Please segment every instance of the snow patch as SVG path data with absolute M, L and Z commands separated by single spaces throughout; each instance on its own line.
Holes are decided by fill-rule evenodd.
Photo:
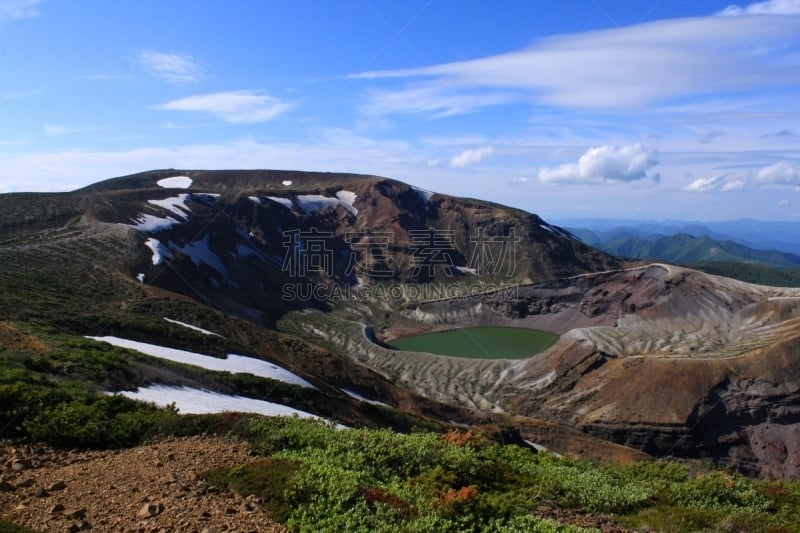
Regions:
M 477 269 L 469 267 L 454 266 L 453 268 L 461 274 L 478 275 Z
M 222 394 L 205 390 L 183 387 L 170 386 L 154 384 L 146 387 L 140 387 L 136 392 L 124 391 L 117 394 L 136 400 L 151 402 L 163 407 L 174 403 L 181 414 L 202 414 L 226 412 L 241 412 L 254 413 L 269 416 L 294 416 L 322 420 L 319 416 L 280 404 L 238 396 Z
M 145 274 L 143 273 L 139 273 L 138 275 L 137 273 L 136 279 L 142 284 L 144 284 L 145 278 Z
M 153 255 L 152 260 L 152 265 L 157 266 L 163 263 L 164 259 L 173 259 L 174 257 L 170 250 L 163 245 L 159 240 L 150 237 L 145 243 L 146 246 L 151 249 Z
M 281 182 L 284 187 L 288 187 L 292 185 L 292 181 L 290 180 L 285 180 Z
M 260 205 L 262 203 L 261 199 L 255 196 L 251 196 L 247 197 L 253 202 Z
M 317 194 L 313 195 L 298 195 L 296 198 L 298 203 L 303 211 L 308 214 L 318 211 L 323 211 L 327 209 L 334 209 L 342 203 L 338 198 L 332 198 Z
M 143 354 L 180 363 L 196 366 L 214 371 L 237 373 L 247 373 L 307 388 L 316 388 L 306 380 L 288 370 L 263 360 L 234 354 L 228 354 L 227 358 L 223 359 L 181 350 L 109 336 L 103 337 L 86 337 L 90 339 L 111 344 L 118 347 L 133 349 Z
M 184 327 L 201 333 L 207 335 L 211 335 L 221 337 L 221 335 L 212 332 L 199 327 L 195 326 L 182 322 L 168 318 L 164 317 L 164 320 L 170 323 L 176 324 Z
M 269 196 L 267 198 L 273 202 L 279 203 L 288 209 L 291 210 L 293 209 L 293 205 L 291 199 L 279 197 Z
M 558 453 L 550 451 L 548 448 L 540 444 L 525 439 L 522 440 L 531 447 L 535 449 L 540 452 L 547 452 L 557 457 L 562 457 L 562 455 Z
M 220 259 L 210 248 L 210 235 L 207 233 L 202 239 L 192 242 L 180 248 L 180 252 L 188 256 L 195 265 L 199 267 L 200 263 L 204 263 L 221 274 L 227 279 L 230 279 L 231 277 L 226 268 Z
M 422 189 L 416 187 L 412 187 L 412 188 L 420 197 L 425 203 L 429 202 L 434 193 L 434 192 Z
M 153 233 L 172 228 L 172 227 L 180 222 L 171 217 L 163 218 L 147 214 L 139 214 L 136 218 L 134 223 L 129 226 L 143 233 Z
M 358 209 L 354 207 L 354 203 L 357 197 L 356 193 L 347 190 L 343 190 L 336 193 L 336 196 L 340 201 L 345 208 L 354 216 L 358 216 Z
M 175 176 L 173 177 L 165 178 L 157 181 L 157 185 L 163 188 L 178 188 L 185 189 L 189 188 L 193 184 L 193 180 L 187 176 Z
M 191 196 L 205 203 L 209 204 L 213 204 L 215 200 L 221 196 L 221 194 L 211 193 L 195 193 Z
M 340 390 L 349 396 L 363 402 L 369 403 L 375 405 L 379 405 L 389 407 L 392 407 L 387 404 L 379 401 L 370 399 L 353 391 L 346 389 L 342 388 Z
M 565 238 L 571 238 L 571 236 L 565 232 L 561 231 L 554 227 L 546 224 L 540 224 L 540 227 L 545 230 L 555 235 Z
M 184 203 L 189 199 L 190 195 L 188 194 L 182 194 L 176 197 L 173 197 L 160 200 L 149 200 L 148 203 L 162 208 L 169 211 L 187 221 L 189 213 L 191 215 L 191 209 Z

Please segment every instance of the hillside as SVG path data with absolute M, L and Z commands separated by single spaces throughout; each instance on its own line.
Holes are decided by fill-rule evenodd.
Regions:
M 111 179 L 71 193 L 0 195 L 0 387 L 2 436 L 82 449 L 130 447 L 152 438 L 209 433 L 252 439 L 248 417 L 206 414 L 222 411 L 280 414 L 354 428 L 386 428 L 403 433 L 473 431 L 495 441 L 546 448 L 570 457 L 623 464 L 655 457 L 706 461 L 751 475 L 789 479 L 800 477 L 796 446 L 800 369 L 792 355 L 800 345 L 800 291 L 745 283 L 667 264 L 627 264 L 578 240 L 570 233 L 529 213 L 478 200 L 449 197 L 376 176 L 270 171 L 204 171 L 164 170 Z M 388 349 L 386 344 L 395 337 L 478 325 L 537 329 L 560 336 L 551 347 L 527 359 L 474 359 Z M 656 505 L 650 492 L 632 507 L 592 507 L 621 513 Z M 437 479 L 418 482 L 445 492 L 470 486 Z M 498 480 L 474 479 L 479 491 L 501 491 Z M 379 489 L 394 491 L 402 481 L 383 477 Z M 510 463 L 523 486 L 526 469 Z
M 48 380 L 49 374 L 82 381 L 87 392 L 120 391 L 130 395 L 156 393 L 195 402 L 220 401 L 197 396 L 199 390 L 266 401 L 347 424 L 407 428 L 416 424 L 439 426 L 438 420 L 480 423 L 486 415 L 467 406 L 440 402 L 420 396 L 340 352 L 327 350 L 315 334 L 298 336 L 289 328 L 274 328 L 292 311 L 313 319 L 319 311 L 353 307 L 329 297 L 336 290 L 403 285 L 428 288 L 424 281 L 437 276 L 455 290 L 472 280 L 480 264 L 469 267 L 474 235 L 489 235 L 499 239 L 506 263 L 502 271 L 487 270 L 480 280 L 489 287 L 574 274 L 616 266 L 616 260 L 586 246 L 530 214 L 483 202 L 429 193 L 392 180 L 368 176 L 270 171 L 155 171 L 106 181 L 72 193 L 0 195 L 0 323 L 6 339 L 3 350 L 23 353 L 4 362 L 9 381 L 21 372 L 47 389 L 63 387 Z M 219 372 L 235 361 L 230 354 L 276 367 L 262 376 Z M 415 266 L 422 253 L 444 257 L 449 262 Z M 210 357 L 224 358 L 222 363 L 203 368 L 185 363 Z M 314 290 L 307 296 L 283 297 L 287 286 Z M 37 391 L 16 391 L 13 401 L 23 405 Z M 555 441 L 568 442 L 573 430 L 554 431 Z M 367 307 L 386 300 L 379 293 L 371 301 L 363 291 Z M 444 242 L 425 241 L 433 227 Z M 16 425 L 11 435 L 31 433 L 32 429 Z M 310 246 L 320 246 L 321 254 L 311 258 Z M 181 351 L 176 359 L 161 348 Z M 97 445 L 110 437 L 96 435 Z M 329 261 L 315 266 L 306 260 Z M 133 351 L 131 342 L 145 343 Z M 122 348 L 110 347 L 123 338 Z
M 704 234 L 675 233 L 671 235 L 651 234 L 621 227 L 599 233 L 590 230 L 571 228 L 571 232 L 589 244 L 617 256 L 635 259 L 653 260 L 690 265 L 705 262 L 744 262 L 779 268 L 800 267 L 800 256 L 791 253 L 774 250 L 755 249 L 733 241 L 716 239 Z

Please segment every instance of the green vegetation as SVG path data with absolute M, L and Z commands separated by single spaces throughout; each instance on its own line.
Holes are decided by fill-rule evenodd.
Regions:
M 22 352 L 4 352 L 0 358 L 0 405 L 4 406 L 0 412 L 0 434 L 4 437 L 25 437 L 54 445 L 68 447 L 95 448 L 123 447 L 138 444 L 166 418 L 177 416 L 173 410 L 158 409 L 154 406 L 130 400 L 121 396 L 110 396 L 96 392 L 87 384 L 77 381 L 61 379 L 56 373 L 48 371 L 57 369 L 61 363 Z M 92 367 L 96 363 L 87 357 L 87 364 Z
M 395 339 L 392 343 L 393 347 L 402 350 L 434 353 L 442 355 L 486 359 L 525 358 L 540 352 L 552 346 L 558 339 L 557 335 L 542 331 L 519 328 L 497 327 L 470 327 L 442 332 L 426 334 Z
M 514 446 L 502 446 L 485 437 L 454 430 L 447 433 L 419 429 L 424 421 L 409 415 L 390 424 L 411 432 L 403 434 L 387 429 L 339 429 L 324 423 L 293 418 L 265 418 L 244 414 L 187 415 L 99 392 L 98 384 L 144 380 L 140 366 L 147 357 L 31 324 L 5 324 L 6 332 L 22 332 L 42 342 L 38 350 L 17 348 L 0 352 L 0 436 L 25 438 L 65 447 L 92 448 L 126 447 L 159 437 L 204 434 L 228 435 L 248 440 L 262 458 L 252 463 L 207 472 L 207 481 L 221 488 L 232 486 L 242 495 L 257 494 L 270 514 L 296 531 L 383 531 L 456 532 L 581 531 L 574 523 L 601 525 L 599 514 L 612 514 L 616 523 L 633 528 L 669 531 L 726 530 L 767 531 L 800 531 L 796 517 L 800 511 L 800 483 L 760 482 L 729 473 L 668 462 L 613 466 L 562 458 Z M 227 377 L 229 387 L 267 396 L 268 380 L 259 383 L 253 376 Z M 318 391 L 300 394 L 277 387 L 271 392 L 318 406 L 328 399 Z M 202 382 L 205 372 L 173 366 L 164 367 Z M 365 403 L 363 409 L 386 409 L 388 419 L 395 411 Z M 26 531 L 0 522 L 0 531 Z
M 619 525 L 646 530 L 681 531 L 800 531 L 796 517 L 800 511 L 800 483 L 761 482 L 718 470 L 697 470 L 683 464 L 662 461 L 627 465 L 597 465 L 513 446 L 502 446 L 484 437 L 454 430 L 446 434 L 423 432 L 404 435 L 385 430 L 339 430 L 323 423 L 294 418 L 248 419 L 236 429 L 266 458 L 253 463 L 209 472 L 205 479 L 217 486 L 230 486 L 243 495 L 258 495 L 272 514 L 286 521 L 292 531 L 412 532 L 583 531 L 572 525 L 559 523 L 566 515 L 563 510 L 577 510 L 584 525 L 600 514 L 612 514 Z

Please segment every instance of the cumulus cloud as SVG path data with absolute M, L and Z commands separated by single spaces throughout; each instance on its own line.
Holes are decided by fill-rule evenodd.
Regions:
M 796 14 L 800 14 L 800 0 L 769 0 L 761 2 L 753 3 L 748 5 L 743 8 L 737 5 L 730 5 L 719 14 L 729 16 L 763 14 L 781 15 Z
M 684 191 L 693 192 L 709 192 L 714 191 L 729 192 L 743 189 L 746 185 L 746 179 L 728 174 L 724 174 L 706 178 L 700 178 L 696 179 L 691 183 L 683 188 Z
M 194 83 L 200 81 L 203 75 L 202 70 L 191 55 L 185 54 L 173 54 L 150 51 L 144 51 L 138 55 L 138 62 L 155 77 L 163 79 L 171 83 Z
M 384 113 L 461 113 L 513 100 L 576 109 L 616 110 L 640 109 L 672 99 L 718 92 L 736 94 L 742 91 L 800 83 L 800 71 L 796 67 L 796 51 L 800 38 L 800 20 L 796 17 L 708 16 L 663 20 L 624 27 L 550 37 L 538 41 L 528 48 L 492 56 L 419 68 L 355 73 L 350 78 L 370 80 L 414 80 L 404 86 L 368 93 L 366 109 Z M 786 1 L 753 4 L 752 10 L 789 12 L 791 6 Z M 480 91 L 490 96 L 479 99 Z
M 11 20 L 36 17 L 39 13 L 37 7 L 40 3 L 40 0 L 0 0 L 0 22 Z
M 485 146 L 477 148 L 464 150 L 452 158 L 450 162 L 450 166 L 459 168 L 480 163 L 494 153 L 494 148 L 491 146 Z
M 238 90 L 190 96 L 154 106 L 158 110 L 172 110 L 203 113 L 211 115 L 230 123 L 257 123 L 271 120 L 291 107 L 290 103 L 257 91 Z
M 657 151 L 637 143 L 621 147 L 606 145 L 590 148 L 579 159 L 577 163 L 564 164 L 554 168 L 543 168 L 538 174 L 539 180 L 545 183 L 599 184 L 606 182 L 631 182 L 640 180 L 650 177 L 646 172 L 658 163 L 658 156 Z
M 787 185 L 800 185 L 800 162 L 794 161 L 782 161 L 766 166 L 760 169 L 757 174 L 757 180 L 763 183 L 767 183 Z

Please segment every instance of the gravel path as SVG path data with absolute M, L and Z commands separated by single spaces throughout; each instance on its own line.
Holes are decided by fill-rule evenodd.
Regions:
M 0 517 L 42 532 L 75 532 L 83 530 L 140 533 L 163 532 L 194 532 L 203 533 L 226 532 L 286 532 L 285 527 L 272 521 L 254 498 L 244 499 L 234 493 L 209 486 L 198 478 L 200 474 L 213 468 L 257 461 L 244 443 L 213 437 L 191 437 L 168 440 L 119 451 L 67 452 L 45 447 L 0 443 Z

